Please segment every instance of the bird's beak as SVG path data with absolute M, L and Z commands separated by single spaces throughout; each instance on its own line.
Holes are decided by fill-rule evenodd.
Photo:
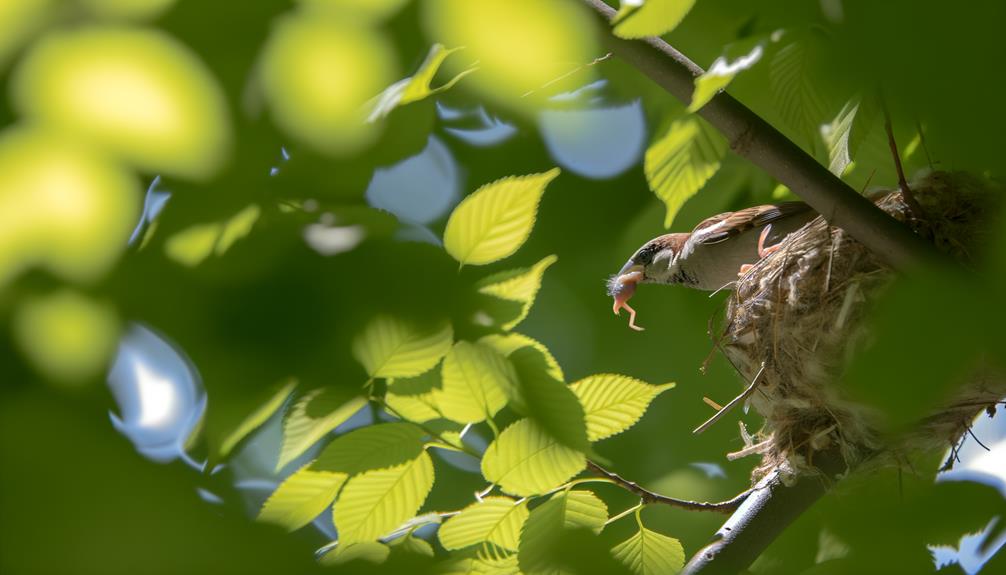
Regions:
M 626 262 L 626 263 L 621 269 L 618 273 L 616 277 L 621 277 L 626 275 L 630 273 L 637 272 L 642 273 L 644 270 L 644 266 L 640 264 L 636 263 L 631 259 Z

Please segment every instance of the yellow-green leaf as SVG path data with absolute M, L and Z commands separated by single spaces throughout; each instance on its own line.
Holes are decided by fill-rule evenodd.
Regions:
M 586 452 L 590 449 L 586 428 L 584 410 L 572 390 L 564 382 L 553 377 L 545 355 L 533 347 L 524 347 L 513 352 L 509 358 L 517 375 L 519 396 L 523 403 L 517 405 L 547 433 L 560 441 L 563 445 Z
M 528 575 L 557 572 L 557 567 L 551 555 L 563 530 L 576 529 L 589 529 L 597 533 L 601 532 L 608 517 L 606 504 L 591 492 L 577 490 L 557 493 L 544 503 L 532 510 L 525 524 L 521 535 L 518 558 L 521 570 Z
M 493 350 L 489 348 L 459 340 L 444 358 L 442 372 L 442 387 L 433 391 L 434 400 L 445 418 L 461 423 L 476 423 L 492 417 L 507 403 L 507 388 L 512 387 L 513 373 L 503 357 Z
M 565 446 L 530 419 L 521 419 L 504 430 L 485 452 L 481 465 L 483 476 L 489 481 L 499 485 L 503 491 L 519 496 L 527 496 L 545 493 L 563 483 L 583 469 L 586 464 L 586 459 L 582 452 Z
M 806 34 L 779 49 L 770 62 L 769 74 L 770 86 L 776 109 L 787 126 L 798 133 L 801 145 L 810 146 L 814 149 L 819 140 L 819 126 L 829 120 L 830 99 L 833 95 L 823 91 L 816 79 L 815 73 L 821 61 L 818 55 L 819 42 L 814 35 Z
M 340 543 L 346 545 L 357 542 L 374 540 L 393 530 L 414 515 L 424 502 L 434 482 L 434 468 L 429 456 L 425 451 L 412 461 L 392 468 L 367 471 L 350 479 L 335 505 L 334 520 L 340 536 Z
M 687 14 L 694 4 L 696 0 L 638 0 L 633 2 L 623 2 L 613 21 L 614 31 L 617 36 L 624 38 L 639 38 L 649 36 L 658 36 L 671 32 Z
M 389 543 L 393 551 L 415 554 L 433 558 L 435 554 L 433 547 L 426 540 L 416 537 L 411 532 L 403 536 L 398 538 Z
M 512 329 L 527 317 L 542 283 L 542 278 L 545 270 L 557 261 L 557 256 L 551 255 L 544 258 L 530 268 L 523 268 L 501 272 L 488 277 L 480 281 L 476 286 L 479 293 L 504 300 L 515 302 L 519 304 L 518 312 L 507 317 L 500 317 L 491 310 L 487 310 L 491 318 L 495 316 L 502 329 L 508 331 Z
M 483 186 L 467 197 L 456 207 L 447 222 L 444 237 L 444 246 L 448 253 L 461 264 L 481 265 L 491 263 L 509 256 L 516 252 L 529 236 L 536 218 L 538 205 L 546 186 L 561 173 L 557 167 L 546 172 L 528 175 L 507 177 Z
M 257 204 L 251 204 L 230 218 L 223 224 L 220 236 L 217 241 L 215 248 L 215 255 L 221 256 L 234 245 L 234 243 L 248 235 L 260 216 L 261 210 Z
M 215 222 L 196 224 L 175 233 L 165 240 L 164 249 L 168 257 L 185 266 L 194 267 L 202 263 L 212 255 L 222 256 L 239 240 L 247 236 L 260 216 L 261 210 L 257 204 L 251 204 L 226 220 Z
M 311 467 L 319 471 L 342 472 L 351 475 L 367 471 L 398 466 L 413 460 L 423 451 L 423 437 L 425 432 L 416 425 L 405 422 L 377 424 L 359 428 L 336 438 L 321 452 Z
M 318 563 L 324 566 L 334 566 L 356 561 L 361 561 L 374 564 L 379 564 L 387 560 L 391 550 L 387 545 L 376 541 L 364 541 L 353 543 L 341 543 L 320 558 Z
M 406 420 L 421 423 L 442 417 L 434 393 L 441 386 L 441 370 L 437 367 L 415 377 L 407 378 L 389 379 L 387 383 L 387 389 L 384 400 L 387 405 L 394 414 Z
M 718 57 L 705 72 L 695 79 L 691 102 L 687 108 L 687 112 L 696 112 L 712 99 L 718 92 L 726 88 L 738 73 L 750 68 L 760 60 L 764 52 L 763 43 L 758 43 L 748 52 L 731 61 L 725 56 Z
M 291 406 L 284 420 L 282 445 L 276 470 L 281 469 L 298 457 L 332 430 L 346 421 L 366 405 L 366 398 L 350 396 L 344 388 L 318 388 L 307 393 L 301 397 Z
M 584 408 L 588 437 L 590 441 L 597 441 L 625 431 L 640 419 L 653 399 L 665 390 L 673 388 L 676 384 L 672 383 L 655 386 L 627 376 L 612 374 L 601 374 L 588 377 L 575 383 L 570 386 Z
M 519 502 L 507 497 L 488 497 L 467 507 L 457 515 L 447 520 L 439 529 L 438 536 L 445 549 L 454 550 L 484 543 L 489 543 L 499 548 L 513 551 L 517 550 L 521 530 L 528 515 L 526 500 Z
M 369 375 L 376 378 L 395 378 L 416 376 L 434 367 L 449 350 L 453 341 L 453 329 L 448 321 L 433 326 L 421 328 L 400 319 L 388 316 L 379 316 L 370 322 L 359 336 L 354 340 L 352 349 L 354 357 L 363 365 Z
M 258 516 L 259 521 L 280 525 L 291 531 L 301 528 L 311 522 L 333 502 L 339 490 L 348 478 L 348 474 L 339 472 L 319 471 L 310 468 L 313 462 L 298 470 L 283 481 L 265 502 Z
M 449 561 L 437 571 L 440 575 L 521 575 L 516 553 L 502 557 L 492 557 L 485 554 L 479 554 L 473 557 L 460 557 Z
M 224 437 L 218 450 L 218 457 L 222 459 L 227 457 L 240 442 L 263 424 L 282 407 L 293 391 L 297 384 L 297 379 L 291 378 L 281 384 L 278 390 L 240 422 L 231 432 Z
M 647 529 L 640 525 L 639 531 L 627 540 L 615 546 L 612 550 L 613 555 L 638 575 L 673 575 L 679 572 L 684 564 L 684 551 L 679 541 Z
M 388 116 L 396 107 L 421 100 L 449 89 L 464 77 L 477 70 L 477 66 L 472 66 L 462 71 L 440 86 L 433 88 L 432 84 L 434 77 L 447 57 L 462 48 L 447 49 L 442 44 L 434 44 L 417 71 L 414 75 L 394 83 L 371 102 L 372 109 L 367 121 L 373 121 Z
M 670 227 L 676 215 L 685 201 L 697 193 L 718 170 L 727 148 L 726 140 L 703 120 L 691 115 L 674 121 L 666 133 L 649 147 L 645 154 L 644 169 L 650 189 L 665 203 L 667 210 L 664 223 L 665 227 Z
M 505 357 L 509 357 L 514 352 L 522 348 L 531 347 L 542 355 L 547 366 L 547 373 L 559 381 L 566 381 L 561 367 L 545 345 L 534 339 L 523 334 L 511 332 L 506 334 L 490 334 L 479 339 L 479 343 L 490 346 Z

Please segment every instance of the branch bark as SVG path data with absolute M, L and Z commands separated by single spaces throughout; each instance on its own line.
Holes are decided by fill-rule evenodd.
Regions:
M 933 247 L 858 193 L 755 113 L 725 92 L 720 92 L 697 113 L 726 137 L 733 151 L 758 166 L 784 184 L 821 214 L 831 224 L 842 228 L 897 270 L 905 271 L 943 260 Z M 616 11 L 601 0 L 584 0 L 602 19 L 604 39 L 613 53 L 633 66 L 669 93 L 686 104 L 690 102 L 696 77 L 702 74 L 703 70 L 663 40 L 653 37 L 637 40 L 628 40 L 616 37 L 611 30 L 610 21 Z

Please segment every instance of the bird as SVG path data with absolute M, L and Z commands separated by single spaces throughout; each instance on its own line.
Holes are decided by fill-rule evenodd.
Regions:
M 638 332 L 644 329 L 635 323 L 636 311 L 627 304 L 639 284 L 661 284 L 680 285 L 706 291 L 730 289 L 739 276 L 747 272 L 755 262 L 778 249 L 782 240 L 818 215 L 806 203 L 793 201 L 754 206 L 737 211 L 721 213 L 703 220 L 690 233 L 670 233 L 653 238 L 638 248 L 617 274 L 610 277 L 607 283 L 608 295 L 614 298 L 613 311 L 617 316 L 624 307 L 630 314 L 629 326 Z

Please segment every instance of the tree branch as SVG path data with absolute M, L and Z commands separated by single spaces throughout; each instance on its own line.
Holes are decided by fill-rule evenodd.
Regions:
M 724 513 L 729 513 L 737 510 L 753 491 L 753 488 L 745 491 L 729 500 L 715 503 L 684 500 L 658 494 L 648 490 L 631 481 L 625 479 L 618 475 L 603 468 L 592 461 L 588 461 L 588 468 L 598 474 L 610 480 L 616 484 L 639 496 L 644 504 L 658 503 L 693 511 L 708 511 Z
M 893 267 L 900 270 L 913 269 L 941 259 L 933 247 L 851 188 L 759 116 L 726 93 L 721 91 L 697 113 L 726 137 L 733 151 L 753 163 L 784 184 L 821 214 L 830 224 L 841 227 Z M 603 23 L 604 39 L 613 53 L 633 66 L 671 94 L 686 104 L 690 102 L 696 77 L 702 74 L 703 70 L 663 40 L 653 37 L 640 40 L 619 39 L 611 30 L 610 21 L 616 11 L 600 0 L 584 0 L 599 16 Z

